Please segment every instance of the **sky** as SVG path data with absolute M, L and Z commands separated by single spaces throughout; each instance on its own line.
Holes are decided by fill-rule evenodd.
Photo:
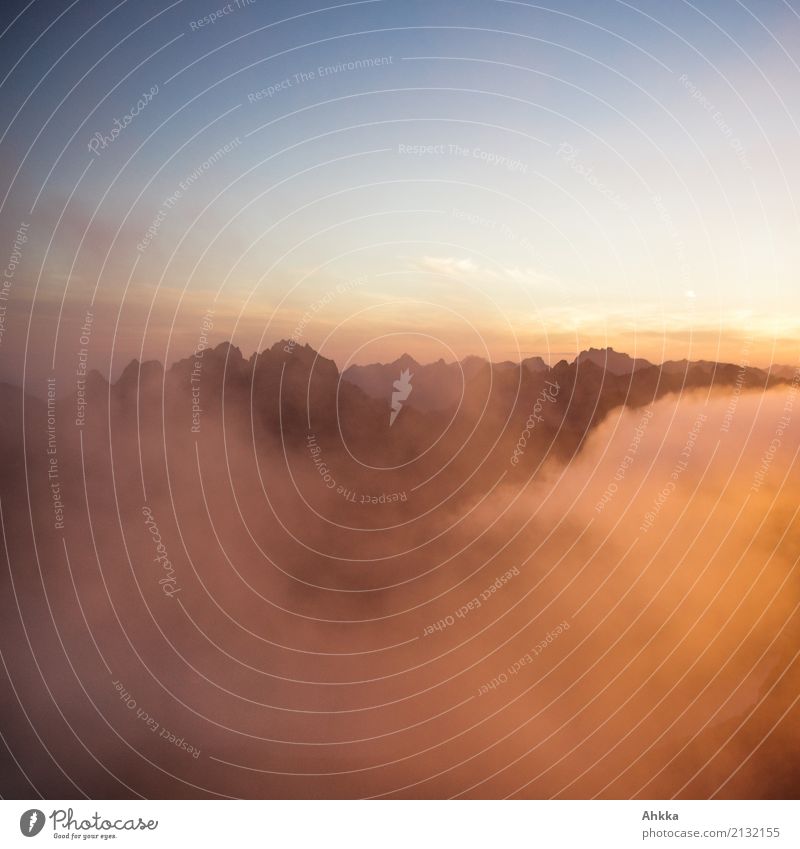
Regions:
M 408 351 L 421 361 L 478 354 L 500 361 L 538 354 L 553 362 L 588 347 L 609 345 L 657 362 L 685 357 L 762 365 L 798 363 L 800 232 L 794 187 L 799 185 L 800 4 L 784 0 L 687 2 L 411 2 L 391 0 L 329 4 L 316 2 L 42 2 L 4 3 L 0 71 L 4 108 L 0 126 L 1 233 L 0 380 L 24 384 L 36 394 L 50 374 L 69 392 L 78 357 L 113 378 L 132 357 L 173 362 L 202 344 L 231 339 L 247 356 L 285 338 L 310 345 L 338 363 L 386 361 Z

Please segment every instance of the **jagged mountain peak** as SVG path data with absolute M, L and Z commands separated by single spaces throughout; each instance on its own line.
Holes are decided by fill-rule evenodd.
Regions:
M 618 375 L 628 375 L 642 368 L 648 368 L 653 364 L 642 358 L 633 358 L 626 353 L 618 352 L 610 346 L 606 348 L 597 348 L 591 347 L 587 350 L 580 352 L 575 362 L 579 366 L 589 362 L 604 369 L 609 372 Z

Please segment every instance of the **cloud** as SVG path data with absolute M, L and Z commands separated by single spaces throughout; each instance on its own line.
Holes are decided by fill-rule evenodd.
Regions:
M 468 280 L 477 284 L 491 282 L 502 282 L 522 286 L 530 286 L 555 281 L 551 275 L 533 267 L 504 266 L 499 264 L 491 266 L 479 264 L 469 257 L 430 256 L 426 255 L 412 262 L 413 269 L 432 273 L 456 280 Z

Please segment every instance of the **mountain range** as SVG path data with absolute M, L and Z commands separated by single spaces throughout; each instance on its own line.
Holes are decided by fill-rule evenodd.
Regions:
M 341 459 L 342 468 L 360 479 L 373 468 L 402 468 L 425 456 L 425 462 L 469 475 L 475 487 L 500 464 L 503 468 L 536 409 L 535 436 L 511 473 L 530 472 L 550 457 L 567 462 L 588 435 L 615 407 L 643 408 L 667 394 L 696 390 L 736 393 L 787 383 L 794 371 L 787 367 L 769 370 L 726 363 L 671 361 L 658 366 L 609 348 L 584 350 L 572 363 L 562 360 L 549 367 L 537 356 L 518 363 L 492 363 L 474 356 L 455 363 L 436 362 L 422 365 L 407 354 L 390 363 L 351 367 L 340 373 L 335 363 L 309 347 L 279 342 L 247 359 L 228 341 L 178 361 L 165 370 L 160 363 L 132 361 L 111 385 L 98 372 L 89 373 L 83 392 L 86 414 L 85 427 L 74 427 L 78 399 L 75 393 L 54 402 L 60 446 L 76 448 L 77 431 L 99 445 L 111 438 L 136 441 L 163 442 L 160 454 L 214 438 L 222 451 L 232 433 L 255 445 L 254 451 L 301 451 L 308 433 L 325 442 L 327 454 Z M 23 393 L 20 388 L 0 384 L 0 454 L 9 472 L 22 464 Z M 37 444 L 47 417 L 46 402 L 24 395 L 26 427 L 32 429 L 27 447 Z M 407 369 L 412 388 L 390 430 L 390 413 L 394 381 Z M 544 392 L 557 392 L 545 404 L 538 401 Z

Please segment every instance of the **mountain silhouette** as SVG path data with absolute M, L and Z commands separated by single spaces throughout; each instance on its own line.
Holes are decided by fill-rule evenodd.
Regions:
M 580 365 L 586 362 L 590 362 L 616 375 L 629 375 L 640 369 L 649 367 L 653 364 L 641 358 L 631 358 L 627 353 L 616 352 L 613 348 L 609 347 L 604 349 L 591 348 L 578 354 L 577 363 Z
M 447 467 L 451 476 L 469 478 L 464 494 L 480 491 L 499 466 L 503 468 L 536 409 L 535 435 L 510 474 L 530 474 L 549 458 L 566 463 L 580 448 L 587 436 L 613 409 L 645 407 L 667 394 L 700 389 L 736 391 L 762 389 L 787 382 L 790 369 L 770 371 L 724 363 L 673 361 L 658 366 L 610 349 L 588 349 L 570 363 L 563 359 L 550 368 L 537 356 L 516 363 L 492 363 L 475 356 L 459 362 L 421 364 L 407 354 L 388 364 L 354 365 L 340 373 L 336 364 L 307 345 L 299 346 L 283 340 L 247 358 L 228 341 L 179 360 L 165 370 L 158 362 L 131 362 L 111 385 L 97 373 L 90 374 L 85 387 L 86 416 L 83 434 L 99 446 L 114 437 L 133 441 L 136 455 L 156 457 L 166 449 L 181 453 L 194 441 L 211 441 L 223 452 L 229 435 L 251 444 L 254 458 L 263 453 L 301 451 L 308 434 L 314 434 L 355 480 L 373 474 L 363 468 L 401 467 L 422 457 L 436 467 Z M 20 468 L 22 406 L 32 442 L 37 445 L 45 410 L 43 402 L 3 384 L 2 451 L 8 470 Z M 402 404 L 402 416 L 390 417 L 394 383 L 408 369 L 411 390 Z M 57 420 L 67 423 L 75 419 L 76 394 L 57 400 Z M 75 428 L 59 428 L 59 444 L 76 451 Z M 538 399 L 555 387 L 558 393 L 543 404 Z

